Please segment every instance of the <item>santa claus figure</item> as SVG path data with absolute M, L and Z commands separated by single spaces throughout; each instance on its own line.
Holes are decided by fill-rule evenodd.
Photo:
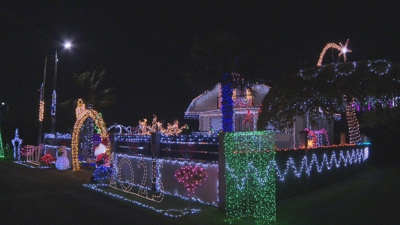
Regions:
M 95 148 L 94 154 L 96 158 L 96 166 L 104 165 L 105 166 L 110 166 L 108 156 L 106 152 L 108 144 L 108 140 L 106 139 L 102 139 L 101 143 Z
M 94 154 L 96 158 L 96 168 L 91 179 L 94 182 L 100 187 L 104 187 L 107 186 L 107 182 L 109 179 L 112 172 L 112 168 L 110 167 L 109 158 L 106 152 L 108 144 L 108 140 L 106 139 L 102 139 L 101 143 L 95 148 Z

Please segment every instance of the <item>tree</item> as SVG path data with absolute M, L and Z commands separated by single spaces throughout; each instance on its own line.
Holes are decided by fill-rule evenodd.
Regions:
M 92 73 L 88 71 L 83 73 L 79 75 L 75 73 L 72 77 L 76 80 L 78 86 L 83 87 L 85 96 L 80 96 L 86 105 L 98 109 L 107 107 L 113 104 L 116 98 L 114 94 L 115 89 L 113 87 L 109 88 L 105 88 L 101 90 L 97 90 L 99 84 L 105 76 L 105 69 L 97 76 L 95 71 Z M 66 101 L 59 104 L 62 108 L 68 105 L 72 102 L 76 105 L 77 99 L 75 100 L 70 99 Z
M 260 77 L 261 71 L 254 70 L 255 67 L 254 62 L 251 58 L 255 53 L 254 49 L 245 45 L 236 37 L 226 32 L 219 32 L 215 33 L 211 33 L 202 39 L 198 38 L 195 39 L 191 53 L 194 62 L 193 67 L 190 71 L 184 74 L 186 84 L 199 94 L 211 90 L 220 82 L 222 90 L 222 113 L 223 131 L 228 132 L 233 131 L 233 124 L 232 119 L 233 111 L 232 90 L 236 88 L 252 90 L 252 86 L 260 81 L 256 77 Z
M 323 116 L 329 120 L 333 119 L 334 115 L 346 109 L 347 121 L 354 123 L 356 127 L 358 122 L 353 111 L 356 104 L 366 105 L 373 109 L 377 109 L 377 111 L 367 111 L 363 114 L 374 117 L 378 116 L 377 112 L 397 105 L 398 99 L 400 95 L 400 70 L 398 66 L 386 60 L 364 60 L 362 61 L 331 64 L 300 71 L 300 72 L 278 82 L 270 91 L 263 100 L 261 111 L 258 122 L 258 129 L 262 129 L 269 124 L 270 124 L 281 130 L 293 126 L 295 116 L 303 116 L 307 115 L 311 121 L 316 121 L 317 118 Z M 372 123 L 373 119 L 369 118 L 372 121 L 363 121 L 365 126 L 373 126 L 378 123 Z M 357 142 L 355 138 L 353 141 Z
M 83 73 L 79 75 L 75 73 L 72 77 L 77 81 L 77 85 L 84 88 L 84 96 L 79 96 L 84 102 L 88 108 L 93 108 L 97 109 L 105 108 L 113 104 L 116 98 L 114 94 L 114 87 L 98 90 L 99 84 L 103 79 L 105 75 L 105 69 L 97 76 L 95 71 L 92 73 L 88 71 Z M 93 119 L 89 117 L 84 123 L 81 129 L 80 146 L 80 154 L 85 160 L 89 157 L 94 157 L 92 152 L 93 148 L 94 127 L 95 125 Z M 70 99 L 60 104 L 61 107 L 66 107 L 72 103 L 75 107 L 78 99 L 74 100 Z

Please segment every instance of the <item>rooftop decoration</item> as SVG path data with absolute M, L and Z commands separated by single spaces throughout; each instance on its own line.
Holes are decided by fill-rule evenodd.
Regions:
M 334 48 L 338 50 L 339 50 L 339 58 L 342 54 L 344 58 L 344 62 L 346 62 L 347 59 L 346 54 L 348 52 L 352 52 L 352 50 L 348 49 L 348 47 L 349 39 L 348 38 L 344 46 L 341 42 L 339 45 L 338 45 L 334 43 L 329 43 L 325 46 L 320 55 L 319 60 L 317 64 L 317 66 L 321 66 L 322 65 L 322 61 L 324 56 L 326 52 L 329 48 Z
M 132 126 L 133 130 L 131 128 L 116 124 L 109 128 L 107 129 L 109 130 L 113 128 L 118 130 L 120 134 L 123 131 L 130 133 L 145 135 L 150 135 L 151 133 L 160 132 L 168 136 L 169 135 L 179 135 L 182 131 L 184 129 L 188 129 L 188 125 L 186 124 L 180 127 L 179 126 L 179 121 L 175 120 L 173 124 L 167 123 L 167 129 L 166 129 L 162 126 L 162 122 L 157 121 L 157 118 L 154 114 L 151 126 L 147 124 L 147 119 L 139 120 L 139 124 L 137 127 L 133 127 Z

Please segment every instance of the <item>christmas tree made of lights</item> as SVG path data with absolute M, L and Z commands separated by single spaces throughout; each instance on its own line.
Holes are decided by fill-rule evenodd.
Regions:
M 0 128 L 0 158 L 4 158 L 5 156 L 5 151 L 3 146 L 2 139 L 1 126 Z

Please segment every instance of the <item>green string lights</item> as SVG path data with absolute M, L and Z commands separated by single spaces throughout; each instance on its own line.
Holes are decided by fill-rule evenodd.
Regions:
M 5 157 L 5 150 L 4 149 L 2 140 L 1 127 L 0 128 L 0 159 Z
M 265 224 L 276 220 L 276 203 L 275 194 L 276 190 L 275 177 L 275 168 L 271 162 L 275 161 L 274 138 L 274 133 L 267 131 L 258 131 L 254 132 L 244 132 L 226 133 L 224 141 L 226 161 L 226 207 L 227 221 L 231 223 L 235 220 L 246 217 L 255 217 L 257 224 Z

